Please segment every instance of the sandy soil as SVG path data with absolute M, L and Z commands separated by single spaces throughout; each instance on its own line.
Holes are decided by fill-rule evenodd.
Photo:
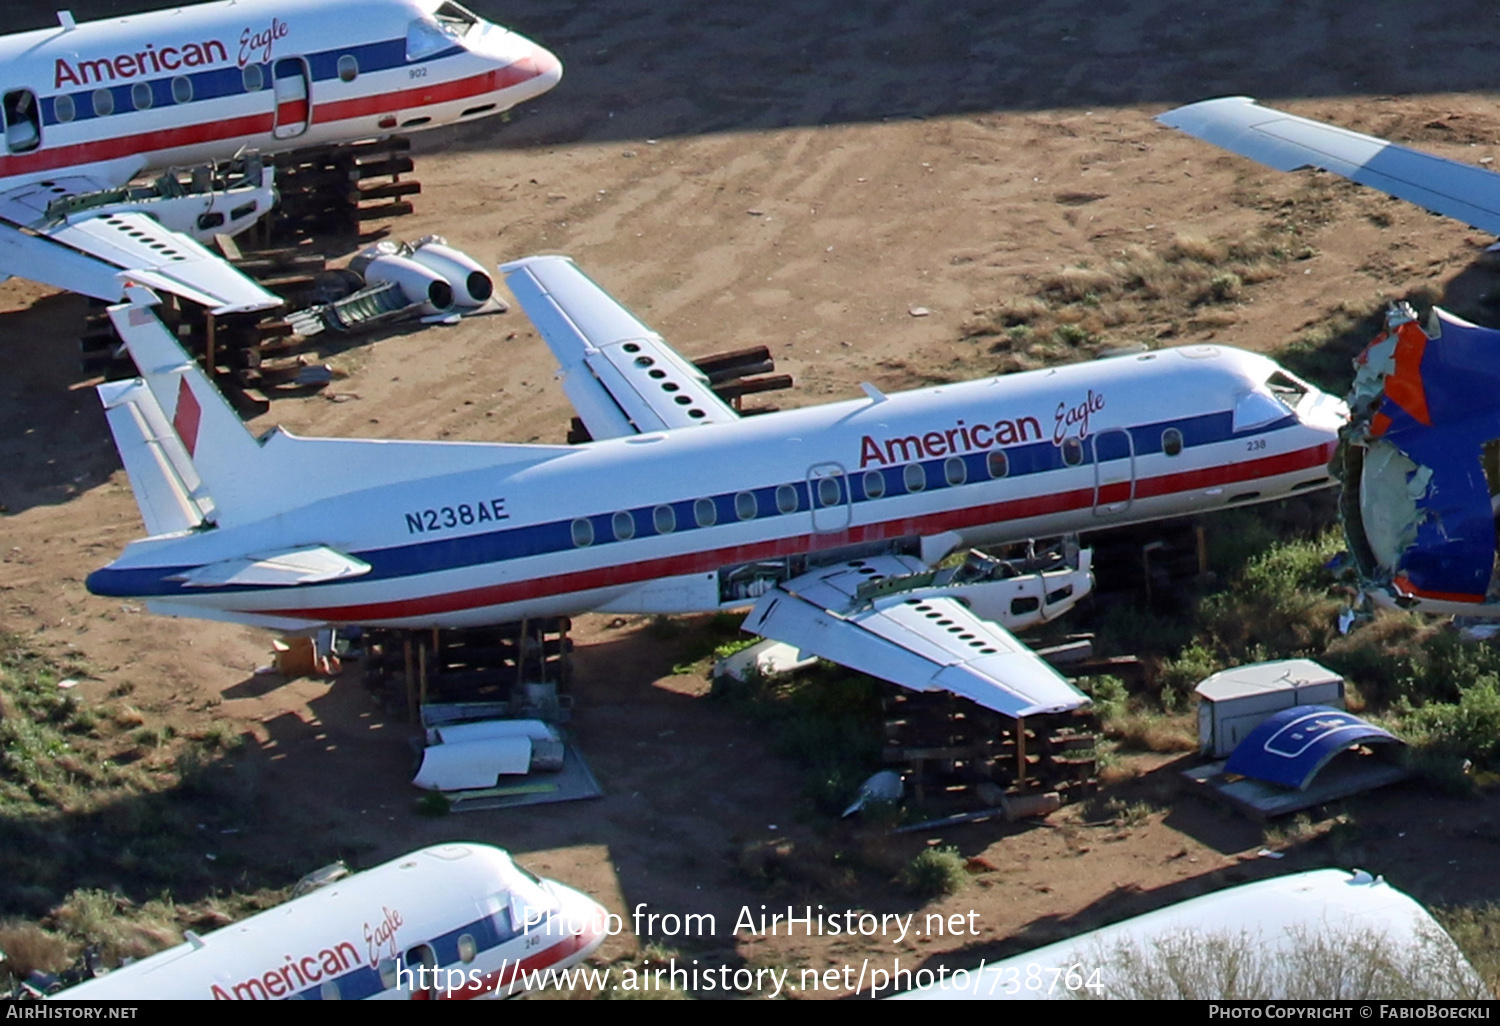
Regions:
M 993 372 L 996 358 L 962 329 L 981 310 L 1036 289 L 1039 275 L 1185 235 L 1227 240 L 1269 224 L 1282 204 L 1317 194 L 1310 258 L 1289 264 L 1211 323 L 1139 321 L 1110 336 L 1273 349 L 1346 303 L 1360 308 L 1423 283 L 1461 300 L 1489 287 L 1475 260 L 1489 237 L 1363 190 L 1265 171 L 1156 125 L 1151 116 L 1182 102 L 1236 92 L 1471 161 L 1494 157 L 1500 122 L 1492 51 L 1500 22 L 1491 6 L 1250 2 L 1227 9 L 1171 0 L 1039 3 L 1007 15 L 982 2 L 723 5 L 693 0 L 475 3 L 475 7 L 553 47 L 567 68 L 562 86 L 509 118 L 416 138 L 423 191 L 417 213 L 390 226 L 399 238 L 438 232 L 488 263 L 540 252 L 565 252 L 689 357 L 764 342 L 798 387 L 776 401 L 800 405 L 853 394 L 862 380 L 890 389 Z M 662 940 L 714 965 L 965 964 L 1244 879 L 1337 861 L 1375 870 L 1427 901 L 1494 900 L 1493 847 L 1500 807 L 1401 790 L 1350 805 L 1361 829 L 1354 845 L 1292 846 L 1285 861 L 1257 858 L 1262 830 L 1174 790 L 1172 771 L 1156 770 L 1124 793 L 1157 809 L 1137 826 L 1087 824 L 1075 808 L 1030 827 L 972 826 L 940 835 L 978 860 L 973 884 L 937 909 L 976 914 L 977 937 L 757 939 L 729 929 L 742 906 L 822 903 L 830 910 L 912 911 L 894 886 L 853 886 L 833 872 L 765 890 L 744 867 L 744 849 L 775 838 L 814 852 L 876 843 L 855 834 L 821 835 L 799 817 L 796 776 L 767 753 L 765 737 L 704 697 L 705 682 L 670 673 L 680 646 L 598 617 L 579 623 L 577 736 L 609 794 L 597 803 L 429 819 L 414 815 L 404 724 L 385 719 L 351 675 L 331 683 L 252 676 L 268 659 L 270 635 L 254 629 L 165 619 L 86 593 L 82 580 L 142 530 L 95 398 L 78 374 L 74 342 L 84 302 L 15 280 L 0 289 L 0 625 L 92 668 L 80 692 L 99 700 L 124 683 L 152 724 L 228 723 L 249 736 L 260 767 L 260 835 L 226 840 L 310 869 L 334 849 L 369 863 L 444 837 L 505 845 L 533 869 L 591 892 L 617 911 L 716 912 L 718 937 Z M 519 312 L 384 339 L 330 357 L 347 375 L 324 397 L 278 401 L 255 425 L 326 435 L 560 442 L 570 414 L 545 348 Z M 136 6 L 75 1 L 80 18 Z M 638 946 L 628 931 L 604 949 L 612 957 Z

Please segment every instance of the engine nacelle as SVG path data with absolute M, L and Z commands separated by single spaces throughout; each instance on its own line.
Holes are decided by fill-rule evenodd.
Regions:
M 447 279 L 435 271 L 410 257 L 401 255 L 392 244 L 384 243 L 363 252 L 350 263 L 350 268 L 362 274 L 368 284 L 394 282 L 398 284 L 408 301 L 413 304 L 424 304 L 437 313 L 453 309 L 455 298 L 454 289 Z
M 477 308 L 489 301 L 494 294 L 494 283 L 492 278 L 479 263 L 464 253 L 448 246 L 442 236 L 429 236 L 414 244 L 410 258 L 439 275 L 452 286 L 455 305 L 461 308 Z

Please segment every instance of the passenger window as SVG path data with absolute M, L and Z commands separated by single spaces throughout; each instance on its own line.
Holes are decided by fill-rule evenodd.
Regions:
M 394 959 L 388 958 L 381 958 L 377 967 L 383 989 L 390 990 L 396 987 L 398 980 L 398 968 Z
M 653 523 L 657 534 L 668 534 L 676 530 L 676 517 L 674 509 L 669 505 L 659 505 L 653 511 Z
M 54 114 L 56 119 L 59 123 L 67 123 L 73 121 L 76 116 L 76 109 L 74 99 L 69 95 L 59 95 L 53 99 Z
M 612 520 L 612 531 L 616 540 L 628 540 L 634 537 L 636 528 L 633 515 L 628 511 L 619 511 L 614 514 Z
M 586 547 L 592 544 L 595 538 L 595 534 L 592 522 L 587 518 L 579 518 L 572 521 L 571 530 L 572 540 L 575 547 Z
M 865 473 L 863 480 L 863 486 L 864 494 L 867 499 L 879 499 L 885 495 L 886 489 L 884 475 L 879 471 L 873 470 Z
M 967 479 L 967 467 L 965 461 L 960 457 L 955 456 L 947 459 L 944 464 L 944 474 L 947 485 L 956 486 L 964 484 Z
M 903 472 L 904 483 L 908 493 L 922 492 L 926 486 L 926 475 L 924 467 L 920 464 L 915 463 L 906 465 Z
M 841 491 L 838 480 L 833 477 L 821 477 L 817 483 L 818 502 L 824 507 L 832 507 L 839 504 Z
M 153 107 L 154 99 L 151 84 L 144 82 L 139 82 L 132 86 L 132 104 L 136 110 L 145 110 Z
M 108 116 L 114 112 L 115 106 L 113 94 L 109 88 L 101 88 L 94 91 L 92 95 L 92 107 L 97 116 Z
M 341 1000 L 341 995 L 339 985 L 337 980 L 326 980 L 321 984 L 320 991 L 320 996 L 322 1000 Z
M 757 503 L 753 494 L 749 492 L 739 492 L 735 498 L 735 506 L 736 514 L 741 521 L 753 520 L 757 514 Z
M 696 524 L 700 527 L 706 527 L 713 526 L 717 519 L 717 509 L 713 500 L 706 498 L 700 498 L 694 502 L 694 516 Z
M 1083 444 L 1078 438 L 1067 438 L 1062 445 L 1062 452 L 1064 463 L 1069 466 L 1079 466 L 1083 461 Z
M 799 505 L 799 499 L 796 489 L 791 484 L 782 484 L 776 488 L 775 496 L 777 508 L 780 513 L 787 514 L 795 512 Z
M 1176 456 L 1180 454 L 1183 448 L 1183 437 L 1179 429 L 1169 428 L 1162 433 L 1162 450 L 1168 456 Z
M 352 55 L 345 54 L 339 57 L 337 63 L 337 73 L 340 80 L 347 83 L 355 80 L 359 72 L 358 59 Z
M 257 64 L 247 64 L 241 73 L 245 92 L 258 92 L 264 87 L 264 73 L 262 67 Z
M 1007 477 L 1009 470 L 1007 454 L 1001 450 L 991 450 L 987 456 L 987 466 L 989 474 L 992 479 L 999 479 Z
M 477 945 L 474 937 L 467 933 L 459 936 L 457 943 L 459 956 L 463 963 L 472 963 L 477 955 Z
M 176 104 L 184 104 L 192 101 L 194 93 L 192 81 L 186 76 L 178 76 L 172 79 L 171 86 L 173 99 Z

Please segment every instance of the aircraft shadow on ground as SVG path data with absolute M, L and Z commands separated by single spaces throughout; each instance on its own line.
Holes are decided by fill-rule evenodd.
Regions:
M 1210 96 L 1245 93 L 1265 99 L 1475 91 L 1500 86 L 1483 27 L 1496 24 L 1493 8 L 1472 0 L 1420 8 L 1394 0 L 1354 6 L 1330 2 L 1289 6 L 1277 0 L 1213 6 L 1179 0 L 1101 5 L 1090 0 L 1053 0 L 1001 8 L 987 0 L 895 0 L 846 4 L 777 0 L 729 6 L 708 0 L 618 0 L 560 5 L 550 0 L 472 0 L 475 12 L 535 39 L 561 56 L 566 71 L 560 87 L 510 115 L 428 135 L 428 147 L 475 150 L 645 139 L 719 132 L 871 122 L 884 119 L 1126 105 L 1166 108 Z M 71 6 L 80 21 L 175 5 L 157 0 L 79 0 Z M 17 29 L 57 25 L 50 5 L 17 11 Z

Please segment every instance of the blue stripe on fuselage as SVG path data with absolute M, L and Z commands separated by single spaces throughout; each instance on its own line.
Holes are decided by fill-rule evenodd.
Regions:
M 245 86 L 242 66 L 235 65 L 195 71 L 180 71 L 153 78 L 139 77 L 123 83 L 98 82 L 87 88 L 41 97 L 40 104 L 45 126 L 72 123 L 136 112 L 132 96 L 134 86 L 144 82 L 152 88 L 152 107 L 187 106 L 197 102 L 249 94 Z M 340 57 L 350 55 L 356 58 L 360 75 L 407 66 L 427 64 L 468 51 L 459 45 L 412 61 L 407 60 L 404 38 L 333 49 L 311 54 L 288 54 L 290 58 L 301 57 L 306 59 L 313 84 L 339 78 L 337 64 Z M 112 114 L 95 114 L 93 98 L 96 91 L 109 88 L 114 101 Z M 175 103 L 172 82 L 179 77 L 186 77 L 192 84 L 192 98 L 184 104 Z M 74 116 L 68 123 L 57 119 L 55 105 L 57 96 L 71 96 L 75 110 Z M 278 57 L 267 63 L 253 62 L 262 70 L 262 93 L 272 88 L 271 71 Z M 315 108 L 320 99 L 314 87 L 311 100 Z
M 396 579 L 573 550 L 572 518 L 351 553 L 372 567 L 355 582 Z M 991 483 L 987 462 L 990 452 L 1006 452 L 1009 479 L 1092 464 L 1092 446 L 1084 444 L 1081 464 L 1065 465 L 1061 448 L 1048 441 L 958 454 L 965 464 L 966 476 L 963 484 L 949 485 L 943 472 L 948 456 L 920 461 L 927 479 L 924 491 Z M 1135 458 L 1162 452 L 1163 432 L 1173 427 L 1183 434 L 1184 450 L 1290 428 L 1299 423 L 1294 416 L 1236 433 L 1230 411 L 1123 429 L 1106 429 L 1095 438 L 1115 430 L 1129 430 Z M 735 511 L 737 491 L 711 496 L 717 515 L 714 526 L 699 527 L 692 511 L 699 496 L 625 510 L 634 517 L 634 540 L 657 536 L 653 514 L 657 505 L 670 505 L 675 513 L 675 534 L 789 515 L 778 510 L 775 495 L 781 484 L 743 490 L 755 496 L 757 515 L 742 522 Z M 165 578 L 195 569 L 187 565 L 136 569 L 100 569 L 89 576 L 88 589 L 95 594 L 134 597 L 278 590 L 278 586 L 239 585 L 213 588 L 189 587 Z M 852 493 L 853 504 L 908 496 L 904 480 L 906 464 L 849 471 L 841 491 L 840 505 Z M 610 525 L 618 510 L 589 514 L 595 540 L 592 547 L 617 543 Z M 796 490 L 797 506 L 791 513 L 807 513 L 810 507 L 807 481 L 783 482 Z M 883 496 L 866 495 L 864 476 L 870 469 L 880 473 L 885 484 Z M 1128 458 L 1124 454 L 1101 462 Z

